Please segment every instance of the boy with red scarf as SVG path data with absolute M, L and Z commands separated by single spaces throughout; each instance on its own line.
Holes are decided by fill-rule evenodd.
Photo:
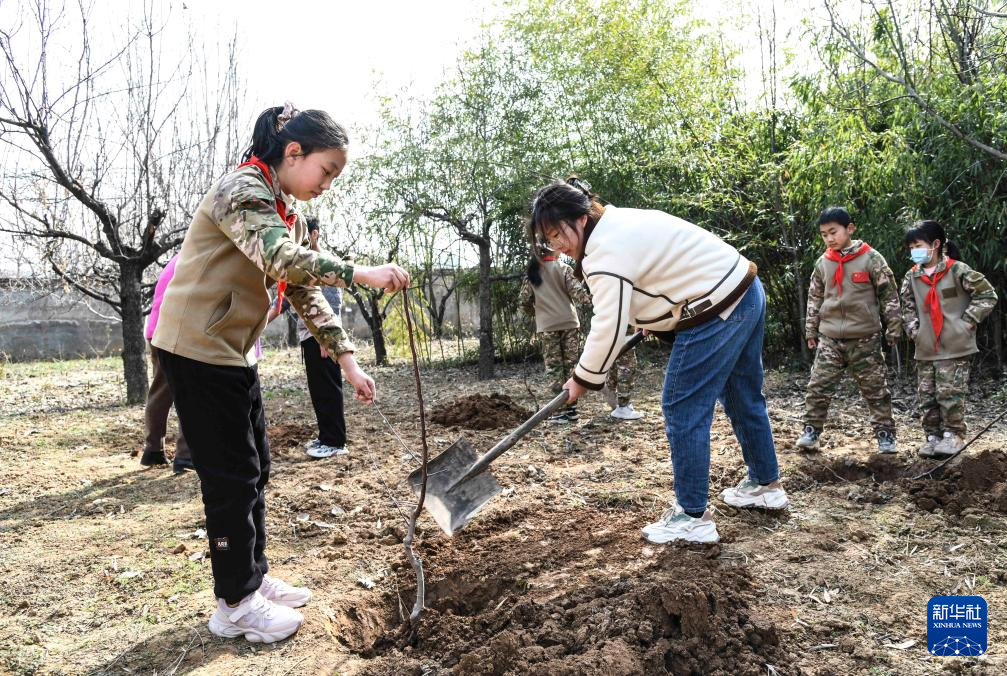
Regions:
M 971 356 L 977 352 L 976 335 L 978 323 L 991 313 L 997 302 L 997 294 L 984 275 L 960 261 L 960 254 L 956 246 L 948 240 L 943 227 L 934 220 L 916 222 L 904 237 L 915 265 L 906 273 L 901 290 L 906 333 L 914 340 L 918 375 L 918 395 L 926 441 L 919 451 L 920 457 L 944 457 L 953 455 L 963 448 L 966 430 L 964 404 L 968 389 Z
M 885 321 L 885 339 L 892 346 L 899 338 L 902 327 L 902 317 L 895 277 L 881 254 L 862 241 L 851 239 L 856 227 L 846 209 L 842 207 L 829 207 L 819 215 L 818 224 L 827 249 L 816 263 L 812 274 L 807 304 L 806 337 L 809 348 L 817 349 L 805 399 L 804 431 L 796 443 L 799 450 L 819 451 L 819 440 L 836 386 L 847 369 L 853 375 L 868 406 L 880 453 L 889 454 L 897 451 L 890 393 L 882 347 L 882 314 Z

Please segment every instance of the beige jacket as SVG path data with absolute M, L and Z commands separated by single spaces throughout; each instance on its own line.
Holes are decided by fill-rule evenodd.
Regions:
M 588 239 L 582 261 L 584 276 L 592 295 L 594 314 L 590 331 L 574 375 L 575 381 L 590 389 L 601 389 L 626 339 L 628 326 L 657 331 L 668 331 L 692 327 L 731 310 L 756 276 L 756 267 L 733 247 L 708 231 L 684 220 L 659 211 L 619 208 L 609 205 Z
M 270 302 L 270 290 L 280 278 L 288 281 L 286 296 L 321 344 L 334 354 L 353 350 L 353 346 L 317 285 L 345 286 L 352 280 L 353 268 L 329 254 L 309 250 L 305 222 L 298 217 L 290 230 L 276 212 L 275 199 L 281 197 L 275 173 L 271 174 L 272 186 L 256 166 L 238 168 L 220 179 L 202 199 L 185 236 L 173 278 L 165 291 L 152 344 L 157 348 L 204 363 L 229 366 L 252 366 L 255 362 L 253 347 L 265 325 Z

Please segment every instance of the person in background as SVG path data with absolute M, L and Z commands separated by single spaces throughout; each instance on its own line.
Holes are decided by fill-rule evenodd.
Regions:
M 583 283 L 575 278 L 571 267 L 558 259 L 550 249 L 542 248 L 539 256 L 531 258 L 519 296 L 519 304 L 525 312 L 535 318 L 537 336 L 541 346 L 545 370 L 551 379 L 550 387 L 554 395 L 562 391 L 562 386 L 572 369 L 580 349 L 579 330 L 580 322 L 574 303 L 590 305 L 591 299 Z M 553 423 L 568 423 L 578 420 L 576 402 L 571 402 L 548 419 Z
M 306 454 L 313 458 L 319 459 L 348 454 L 346 444 L 347 440 L 342 385 L 342 374 L 340 366 L 331 356 L 330 352 L 315 339 L 299 315 L 297 321 L 297 333 L 306 373 L 309 392 L 318 428 L 318 437 L 306 443 Z M 341 289 L 335 287 L 322 287 L 322 292 L 336 316 L 340 315 L 342 307 Z M 320 229 L 317 217 L 308 217 L 307 222 L 311 250 L 321 251 L 319 244 Z M 291 309 L 288 301 L 279 309 L 275 305 L 270 309 L 269 322 L 280 313 Z
M 853 376 L 869 409 L 879 454 L 897 453 L 895 429 L 883 344 L 894 345 L 902 333 L 902 316 L 896 279 L 883 256 L 864 242 L 852 237 L 857 227 L 844 207 L 829 207 L 820 214 L 817 225 L 827 249 L 816 262 L 811 278 L 807 304 L 805 336 L 809 347 L 817 350 L 806 392 L 803 434 L 795 442 L 799 450 L 819 451 L 819 441 L 837 385 L 847 371 Z M 882 317 L 886 322 L 882 339 Z
M 174 274 L 178 257 L 176 253 L 169 261 L 158 277 L 155 287 L 152 305 L 145 329 L 145 336 L 152 363 L 152 375 L 145 406 L 145 444 L 140 460 L 140 465 L 147 466 L 166 465 L 168 461 L 164 451 L 164 442 L 167 426 L 167 419 L 173 404 L 173 396 L 160 364 L 158 349 L 150 343 L 156 328 L 165 291 Z M 173 460 L 173 470 L 176 475 L 193 468 L 190 451 L 180 425 Z
M 635 350 L 629 350 L 626 354 L 622 355 L 608 373 L 605 388 L 613 399 L 610 403 L 613 409 L 610 414 L 611 417 L 622 420 L 636 420 L 642 418 L 644 414 L 633 409 L 630 398 L 638 367 L 638 362 Z
M 949 240 L 942 225 L 932 219 L 916 222 L 906 233 L 905 242 L 914 265 L 906 274 L 900 290 L 906 331 L 915 344 L 915 357 L 918 375 L 918 398 L 925 441 L 919 450 L 920 457 L 944 457 L 954 455 L 963 448 L 966 433 L 965 408 L 972 355 L 978 352 L 976 337 L 978 324 L 991 313 L 997 302 L 995 290 L 983 274 L 962 262 L 958 247 Z

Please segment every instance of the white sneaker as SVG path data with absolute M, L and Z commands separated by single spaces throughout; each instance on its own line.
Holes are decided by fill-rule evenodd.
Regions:
M 305 450 L 308 456 L 318 459 L 322 459 L 334 456 L 339 456 L 348 454 L 348 450 L 344 447 L 335 447 L 326 445 L 319 442 L 309 447 Z
M 312 593 L 307 587 L 295 587 L 275 577 L 264 575 L 262 583 L 258 591 L 262 596 L 273 603 L 291 608 L 298 608 L 304 606 L 312 597 Z
M 626 404 L 628 405 L 618 407 L 611 411 L 610 416 L 618 419 L 627 420 L 634 420 L 642 418 L 645 414 L 634 410 L 631 404 Z
M 321 444 L 320 439 L 316 438 L 309 441 L 305 444 L 305 449 L 310 449 L 317 446 Z
M 925 443 L 920 447 L 918 453 L 920 457 L 931 458 L 935 456 L 935 448 L 939 441 L 938 436 L 931 434 L 928 435 Z
M 227 638 L 242 636 L 250 642 L 272 643 L 286 638 L 297 632 L 303 621 L 303 617 L 297 610 L 272 603 L 257 591 L 242 600 L 237 607 L 230 608 L 223 599 L 217 599 L 218 607 L 208 623 L 209 629 L 214 635 Z
M 672 541 L 681 540 L 694 543 L 714 543 L 719 541 L 719 534 L 710 511 L 706 510 L 701 518 L 692 517 L 685 513 L 676 502 L 667 510 L 663 514 L 660 520 L 643 528 L 642 533 L 645 539 L 654 544 L 664 544 Z
M 954 455 L 964 447 L 964 442 L 956 433 L 945 431 L 941 440 L 936 443 L 933 453 L 935 457 L 945 457 Z
M 783 487 L 762 486 L 747 477 L 734 487 L 726 489 L 721 493 L 721 498 L 729 505 L 741 508 L 761 508 L 773 510 L 785 509 L 788 505 L 789 501 Z

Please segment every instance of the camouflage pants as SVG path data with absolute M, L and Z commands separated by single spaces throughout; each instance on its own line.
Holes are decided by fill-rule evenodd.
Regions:
M 609 370 L 606 382 L 606 386 L 617 396 L 618 406 L 625 406 L 629 404 L 638 364 L 635 350 L 630 350 L 617 360 L 616 364 Z
M 917 361 L 918 381 L 918 398 L 923 427 L 926 433 L 939 436 L 942 430 L 952 432 L 963 438 L 967 430 L 964 412 L 965 401 L 968 390 L 971 357 L 963 357 L 952 359 L 929 361 Z
M 856 381 L 870 411 L 872 425 L 875 431 L 895 432 L 890 392 L 887 381 L 887 370 L 881 347 L 881 333 L 866 338 L 841 340 L 820 336 L 814 363 L 808 384 L 805 400 L 805 424 L 820 430 L 824 427 L 829 407 L 837 385 L 848 369 Z
M 551 378 L 550 387 L 554 394 L 558 394 L 567 380 L 571 377 L 572 373 L 580 354 L 580 345 L 578 328 L 561 331 L 551 331 L 538 334 L 541 341 L 542 352 L 546 372 Z

